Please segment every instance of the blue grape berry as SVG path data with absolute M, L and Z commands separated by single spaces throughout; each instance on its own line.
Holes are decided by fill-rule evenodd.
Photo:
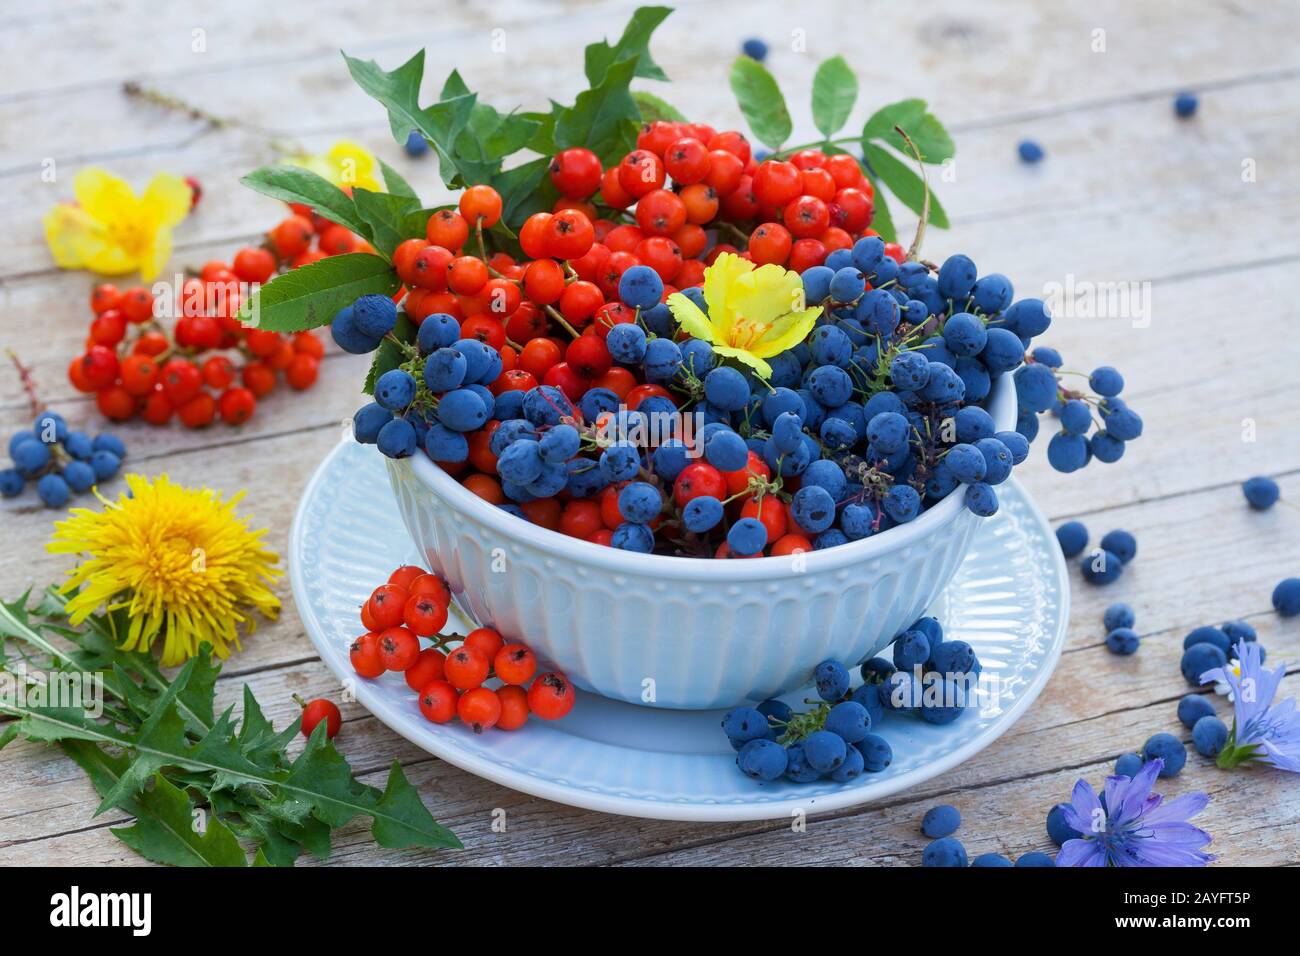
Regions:
M 842 764 L 845 758 L 847 745 L 843 738 L 828 730 L 818 730 L 808 735 L 802 742 L 805 759 L 812 768 L 822 773 L 832 772 Z
M 767 530 L 765 525 L 756 518 L 741 518 L 732 525 L 727 534 L 727 544 L 732 553 L 742 556 L 755 555 L 762 551 L 767 543 Z
M 744 706 L 732 709 L 725 714 L 722 721 L 722 727 L 729 740 L 742 743 L 766 737 L 770 729 L 766 716 L 753 707 Z
M 1184 91 L 1176 95 L 1173 105 L 1175 113 L 1179 118 L 1184 119 L 1192 117 L 1196 112 L 1199 104 L 1198 97 L 1193 93 Z
M 1064 814 L 1065 804 L 1055 804 L 1049 812 L 1046 819 L 1046 826 L 1049 837 L 1058 847 L 1063 845 L 1068 840 L 1082 837 L 1083 835 L 1074 829 L 1066 820 Z
M 417 438 L 415 430 L 409 421 L 395 417 L 382 426 L 377 435 L 376 442 L 379 451 L 387 457 L 397 459 L 408 457 L 416 452 Z
M 1133 753 L 1125 753 L 1118 758 L 1115 765 L 1114 772 L 1116 774 L 1130 777 L 1134 777 L 1141 768 L 1144 762 L 1140 755 Z
M 418 158 L 423 156 L 428 153 L 430 147 L 428 143 L 420 132 L 416 130 L 412 130 L 409 134 L 403 146 L 406 153 L 413 158 Z
M 47 507 L 56 508 L 61 507 L 67 503 L 71 494 L 71 490 L 68 484 L 62 476 L 51 472 L 42 476 L 37 484 L 38 495 Z
M 881 772 L 892 763 L 892 748 L 884 738 L 874 734 L 868 734 L 865 738 L 854 745 L 862 755 L 864 760 L 864 769 L 868 772 Z
M 1103 618 L 1103 626 L 1108 632 L 1119 628 L 1131 628 L 1135 626 L 1136 616 L 1131 607 L 1124 603 L 1116 603 L 1111 605 L 1105 610 Z
M 1013 866 L 1012 862 L 1005 855 L 990 852 L 979 855 L 971 862 L 971 867 L 989 868 L 1004 867 L 1009 868 Z
M 766 739 L 754 739 L 748 741 L 737 754 L 736 761 L 741 771 L 751 778 L 767 782 L 775 781 L 785 774 L 788 766 L 787 751 L 775 741 Z
M 1194 745 L 1198 753 L 1207 757 L 1217 757 L 1227 742 L 1229 735 L 1229 730 L 1225 723 L 1216 716 L 1203 716 L 1195 724 L 1192 731 L 1192 737 Z
M 1015 863 L 1015 867 L 1036 867 L 1040 868 L 1049 867 L 1055 868 L 1056 864 L 1054 858 L 1040 851 L 1031 851 L 1020 856 Z
M 14 468 L 0 470 L 0 495 L 7 497 L 14 497 L 21 493 L 25 486 L 25 478 Z
M 855 743 L 863 739 L 870 731 L 873 720 L 866 708 L 853 700 L 846 700 L 835 705 L 826 716 L 825 729 L 841 737 L 848 743 Z
M 1091 584 L 1101 586 L 1110 584 L 1119 579 L 1124 569 L 1124 564 L 1116 555 L 1103 549 L 1095 549 L 1083 557 L 1081 564 L 1081 568 L 1084 579 Z
M 847 669 L 841 662 L 832 659 L 828 659 L 817 666 L 814 671 L 814 680 L 816 684 L 818 695 L 824 700 L 830 702 L 836 702 L 842 699 L 849 689 L 850 679 Z
M 1206 696 L 1198 694 L 1189 694 L 1181 698 L 1177 706 L 1177 717 L 1190 730 L 1201 718 L 1214 715 L 1215 711 L 1212 703 Z
M 1157 733 L 1147 740 L 1142 749 L 1144 761 L 1159 759 L 1163 761 L 1163 766 L 1159 773 L 1160 778 L 1178 776 L 1185 764 L 1187 755 L 1185 746 L 1181 740 L 1168 733 Z
M 1225 631 L 1217 627 L 1211 626 L 1201 626 L 1194 629 L 1186 635 L 1183 644 L 1184 651 L 1197 644 L 1212 644 L 1226 655 L 1230 654 L 1233 642 Z
M 743 54 L 759 62 L 763 62 L 766 58 L 768 54 L 768 46 L 763 40 L 756 38 L 750 38 L 743 41 L 741 49 Z
M 1272 594 L 1272 603 L 1277 613 L 1283 617 L 1293 617 L 1300 613 L 1300 578 L 1287 578 L 1277 584 Z
M 1112 653 L 1123 656 L 1133 655 L 1139 649 L 1140 641 L 1138 634 L 1130 627 L 1119 627 L 1110 631 L 1106 638 L 1106 646 Z
M 1017 149 L 1021 161 L 1027 164 L 1035 164 L 1041 161 L 1045 155 L 1043 148 L 1034 140 L 1026 139 L 1019 142 Z
M 391 369 L 379 377 L 375 382 L 374 393 L 376 402 L 384 408 L 395 411 L 402 411 L 410 405 L 415 396 L 417 387 L 415 379 L 407 372 L 401 369 Z
M 1117 529 L 1109 532 L 1101 539 L 1100 548 L 1113 554 L 1125 564 L 1129 563 L 1136 557 L 1137 549 L 1136 538 L 1129 532 Z
M 936 839 L 949 836 L 957 831 L 961 823 L 961 815 L 957 808 L 944 804 L 930 808 L 925 814 L 922 820 L 921 827 L 922 833 L 932 839 Z
M 959 841 L 952 837 L 945 837 L 936 840 L 929 844 L 922 853 L 922 866 L 929 867 L 965 868 L 968 864 L 968 858 L 965 848 Z
M 1272 507 L 1280 497 L 1280 490 L 1276 481 L 1266 476 L 1256 476 L 1246 480 L 1242 485 L 1242 491 L 1250 506 L 1257 510 L 1266 510 Z
M 1055 533 L 1063 554 L 1067 558 L 1072 558 L 1082 553 L 1088 542 L 1088 533 L 1086 528 L 1080 521 L 1069 521 L 1057 528 Z
M 1227 656 L 1219 647 L 1209 643 L 1198 643 L 1185 650 L 1180 661 L 1180 669 L 1186 681 L 1193 686 L 1199 685 L 1201 675 L 1210 670 L 1225 667 L 1227 663 Z
M 663 282 L 659 275 L 650 267 L 642 265 L 636 265 L 627 269 L 620 278 L 618 290 L 620 299 L 628 306 L 634 308 L 649 309 L 658 304 L 663 294 Z

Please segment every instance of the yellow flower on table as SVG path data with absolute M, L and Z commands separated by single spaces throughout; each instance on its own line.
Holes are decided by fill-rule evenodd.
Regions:
M 350 140 L 340 140 L 333 145 L 328 152 L 322 155 L 299 155 L 286 160 L 288 164 L 307 169 L 341 188 L 359 187 L 374 192 L 384 192 L 384 186 L 377 177 L 379 167 L 376 158 L 362 146 Z
M 159 276 L 172 251 L 172 228 L 184 219 L 191 207 L 192 189 L 183 179 L 167 173 L 157 173 L 139 197 L 127 182 L 98 167 L 81 170 L 74 179 L 75 203 L 59 203 L 44 217 L 46 240 L 57 264 L 64 269 L 86 268 L 103 275 L 120 275 L 138 271 L 146 283 Z
M 773 264 L 759 266 L 737 255 L 724 252 L 704 272 L 703 295 L 708 308 L 707 314 L 681 292 L 670 295 L 667 304 L 681 327 L 691 336 L 711 343 L 716 354 L 737 359 L 753 368 L 764 378 L 770 377 L 771 369 L 766 360 L 797 345 L 808 336 L 822 310 L 820 306 L 807 307 L 800 275 Z
M 53 553 L 86 555 L 85 560 L 70 571 L 61 593 L 76 592 L 66 605 L 71 622 L 75 627 L 98 608 L 125 609 L 130 623 L 126 634 L 118 634 L 120 645 L 130 650 L 148 650 L 161 640 L 161 664 L 174 667 L 196 654 L 201 643 L 210 643 L 218 657 L 228 657 L 230 643 L 238 650 L 240 625 L 253 630 L 252 610 L 274 620 L 281 604 L 268 587 L 281 573 L 275 566 L 279 557 L 263 545 L 264 530 L 254 531 L 234 511 L 243 493 L 226 500 L 210 489 L 190 489 L 174 484 L 164 474 L 153 480 L 132 473 L 125 478 L 130 490 L 113 503 L 103 498 L 104 511 L 77 508 L 57 524 L 47 550 Z

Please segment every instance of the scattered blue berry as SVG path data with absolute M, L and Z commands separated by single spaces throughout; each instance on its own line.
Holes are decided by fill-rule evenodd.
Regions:
M 961 823 L 961 815 L 957 808 L 944 804 L 930 808 L 925 814 L 922 820 L 921 827 L 923 834 L 932 839 L 936 839 L 949 836 L 957 831 Z
M 926 867 L 936 867 L 965 868 L 968 864 L 967 854 L 963 845 L 953 837 L 945 837 L 936 840 L 929 844 L 923 852 L 922 865 Z
M 1143 747 L 1142 752 L 1145 761 L 1161 759 L 1164 765 L 1159 773 L 1159 777 L 1173 777 L 1180 773 L 1186 761 L 1186 748 L 1182 741 L 1168 733 L 1157 733 L 1148 739 Z

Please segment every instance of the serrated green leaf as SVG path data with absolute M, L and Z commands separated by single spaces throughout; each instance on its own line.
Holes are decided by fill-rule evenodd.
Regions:
M 455 156 L 457 139 L 469 121 L 476 99 L 475 95 L 467 92 L 438 102 L 422 109 L 417 102 L 424 69 L 424 50 L 393 71 L 385 71 L 373 61 L 364 61 L 342 54 L 353 78 L 363 91 L 387 108 L 392 133 L 397 143 L 404 144 L 412 131 L 418 131 L 431 145 L 439 157 L 439 173 L 445 184 L 451 186 L 459 180 L 460 172 Z
M 611 47 L 605 39 L 585 47 L 584 71 L 590 86 L 595 87 L 601 83 L 610 67 L 615 63 L 631 60 L 636 62 L 635 76 L 667 82 L 668 78 L 650 56 L 648 45 L 654 31 L 673 10 L 668 7 L 641 7 L 635 10 L 617 43 Z
M 634 147 L 641 114 L 628 86 L 635 71 L 637 60 L 633 59 L 612 63 L 600 83 L 578 95 L 573 107 L 563 111 L 556 119 L 553 144 L 559 149 L 584 145 L 597 154 L 607 166 Z
M 378 803 L 372 831 L 376 843 L 387 848 L 420 847 L 461 849 L 462 845 L 452 832 L 437 824 L 428 813 L 416 790 L 407 780 L 399 763 L 395 759 L 391 766 L 386 788 Z
M 367 225 L 373 246 L 390 261 L 397 246 L 406 239 L 413 238 L 414 234 L 405 232 L 405 216 L 418 207 L 418 200 L 410 197 L 373 192 L 357 187 L 352 194 L 358 214 Z
M 812 113 L 815 125 L 828 140 L 843 127 L 855 103 L 858 91 L 858 82 L 856 76 L 842 56 L 836 56 L 821 62 L 814 77 L 812 92 Z
M 364 383 L 363 390 L 365 394 L 373 395 L 375 382 L 384 373 L 401 365 L 405 358 L 403 351 L 394 341 L 385 338 L 377 349 Z M 392 336 L 402 342 L 410 344 L 415 341 L 416 327 L 404 312 L 399 311 Z
M 275 278 L 258 289 L 241 307 L 240 322 L 275 331 L 290 332 L 315 328 L 330 322 L 338 311 L 365 294 L 393 295 L 400 283 L 393 268 L 383 257 L 367 253 L 349 253 L 333 256 L 296 268 Z
M 400 174 L 381 159 L 379 159 L 384 184 L 388 194 L 414 199 L 418 202 L 418 197 L 415 191 Z
M 262 167 L 242 177 L 239 182 L 265 195 L 288 202 L 305 204 L 322 216 L 370 239 L 365 223 L 358 215 L 352 199 L 337 186 L 310 170 L 288 165 Z
M 867 120 L 863 130 L 863 140 L 875 139 L 883 141 L 904 153 L 910 153 L 903 139 L 894 127 L 901 127 L 915 143 L 926 164 L 937 164 L 955 155 L 955 145 L 938 119 L 928 112 L 926 101 L 918 99 L 909 99 L 890 104 L 881 108 Z
M 465 182 L 474 184 L 489 182 L 499 171 L 504 158 L 522 149 L 530 143 L 541 125 L 539 121 L 520 114 L 502 114 L 488 104 L 477 103 L 472 113 L 470 123 L 457 140 L 457 163 Z
M 186 794 L 159 774 L 155 777 L 153 786 L 137 796 L 123 801 L 121 808 L 136 819 L 131 827 L 109 828 L 113 834 L 149 861 L 181 866 L 247 866 L 247 858 L 234 833 L 216 814 L 207 813 L 204 833 L 195 831 L 194 806 Z M 96 792 L 103 796 L 114 788 L 126 769 L 126 758 L 108 753 L 98 746 L 81 741 L 64 741 L 60 747 L 86 774 Z
M 777 149 L 791 136 L 792 122 L 782 94 L 776 81 L 763 65 L 747 56 L 740 56 L 733 62 L 730 73 L 730 84 L 742 113 L 755 137 L 761 142 L 773 149 Z
M 864 158 L 881 182 L 911 210 L 920 215 L 923 207 L 925 187 L 920 176 L 902 160 L 884 148 L 874 143 L 864 143 Z M 949 224 L 945 212 L 931 189 L 930 198 L 929 223 L 939 228 L 948 228 Z
M 217 815 L 208 812 L 196 817 L 196 808 L 184 792 L 171 784 L 161 773 L 154 775 L 152 787 L 140 796 L 138 802 L 145 813 L 136 816 L 134 825 L 123 828 L 111 828 L 111 833 L 148 860 L 179 866 L 247 867 L 248 860 L 236 836 Z
M 687 122 L 686 117 L 677 109 L 661 98 L 651 93 L 637 90 L 632 93 L 633 98 L 637 104 L 640 111 L 642 120 L 647 123 L 658 121 Z

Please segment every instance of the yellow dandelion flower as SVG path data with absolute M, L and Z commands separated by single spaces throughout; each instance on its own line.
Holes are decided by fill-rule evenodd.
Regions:
M 240 624 L 253 631 L 252 609 L 273 620 L 281 604 L 268 585 L 280 576 L 278 556 L 263 545 L 265 530 L 249 531 L 247 520 L 234 513 L 243 492 L 226 501 L 210 488 L 190 489 L 172 483 L 165 474 L 153 480 L 132 473 L 125 478 L 129 488 L 115 503 L 102 498 L 103 512 L 74 508 L 67 519 L 56 522 L 54 535 L 46 548 L 52 553 L 87 555 L 60 589 L 62 593 L 77 592 L 66 605 L 73 626 L 99 608 L 126 609 L 131 623 L 121 645 L 130 650 L 147 650 L 162 641 L 161 663 L 176 666 L 195 654 L 203 641 L 212 645 L 218 657 L 228 657 L 230 643 L 238 650 Z
M 341 188 L 359 187 L 372 192 L 384 192 L 384 187 L 377 177 L 379 167 L 376 158 L 362 146 L 350 140 L 339 140 L 323 155 L 300 155 L 289 158 L 286 162 L 309 170 Z
M 819 305 L 807 309 L 801 276 L 772 263 L 757 268 L 750 261 L 730 253 L 723 253 L 704 272 L 703 294 L 708 308 L 707 314 L 681 293 L 673 293 L 666 301 L 681 327 L 691 336 L 711 343 L 715 353 L 735 358 L 752 367 L 765 379 L 771 375 L 771 367 L 765 360 L 795 346 L 809 334 L 822 310 Z
M 127 182 L 99 168 L 82 169 L 74 178 L 75 203 L 59 203 L 43 219 L 47 243 L 58 266 L 67 269 L 86 268 L 103 275 L 120 275 L 139 270 L 143 280 L 148 282 L 159 276 L 172 251 L 172 229 L 190 212 L 192 197 L 191 187 L 181 178 L 163 172 L 156 175 L 139 197 Z

